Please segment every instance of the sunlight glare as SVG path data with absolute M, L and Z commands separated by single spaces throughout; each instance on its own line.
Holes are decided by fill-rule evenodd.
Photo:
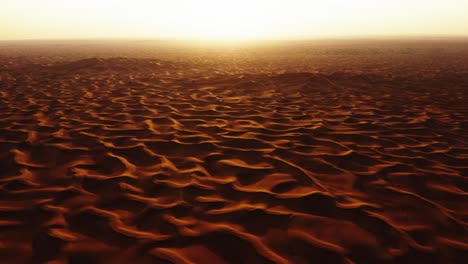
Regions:
M 78 1 L 62 0 L 17 0 L 1 3 L 0 16 L 0 39 L 83 38 L 162 38 L 228 40 L 253 40 L 274 38 L 291 39 L 318 37 L 341 36 L 450 34 L 467 35 L 468 16 L 464 12 L 468 7 L 468 3 L 460 0 L 434 0 L 428 1 L 384 0 L 380 1 L 366 0 L 332 0 L 326 1 L 304 0 L 177 0 L 166 1 L 156 0 L 82 0 Z

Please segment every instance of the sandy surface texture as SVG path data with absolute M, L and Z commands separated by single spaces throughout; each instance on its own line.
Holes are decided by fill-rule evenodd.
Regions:
M 249 52 L 211 60 L 199 52 L 159 57 L 143 52 L 144 56 L 84 56 L 80 53 L 60 51 L 55 58 L 44 48 L 35 50 L 32 55 L 4 44 L 0 60 L 0 257 L 2 263 L 371 263 L 464 263 L 468 256 L 468 95 L 467 52 L 435 49 L 417 50 L 400 49 L 392 54 L 389 50 L 344 48 L 316 51 L 312 48 L 303 50 L 303 57 L 295 47 L 288 58 L 283 48 L 269 50 L 250 60 Z

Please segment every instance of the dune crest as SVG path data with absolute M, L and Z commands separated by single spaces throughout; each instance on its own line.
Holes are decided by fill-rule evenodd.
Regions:
M 125 263 L 308 263 L 312 260 L 323 263 L 454 263 L 466 258 L 468 250 L 467 216 L 468 126 L 467 103 L 468 78 L 460 74 L 445 78 L 436 76 L 419 78 L 357 73 L 314 73 L 306 72 L 274 73 L 222 73 L 209 67 L 196 69 L 182 63 L 151 59 L 90 58 L 79 60 L 44 64 L 21 62 L 3 68 L 0 98 L 0 259 L 8 263 L 48 262 Z

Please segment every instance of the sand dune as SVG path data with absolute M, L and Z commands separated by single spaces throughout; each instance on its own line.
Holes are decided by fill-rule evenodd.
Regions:
M 3 67 L 0 100 L 0 257 L 5 263 L 51 262 L 90 263 L 405 263 L 462 263 L 468 254 L 467 209 L 468 142 L 467 75 L 430 76 L 415 78 L 359 73 L 223 73 L 165 60 L 113 58 L 89 58 L 50 64 L 25 62 Z

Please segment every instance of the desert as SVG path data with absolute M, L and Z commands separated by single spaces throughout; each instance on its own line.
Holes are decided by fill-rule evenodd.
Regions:
M 151 40 L 133 41 L 0 41 L 0 258 L 2 263 L 462 263 L 468 258 L 468 41 L 464 39 L 425 40 L 346 40 L 263 43 L 243 47 L 227 45 L 212 46 Z

